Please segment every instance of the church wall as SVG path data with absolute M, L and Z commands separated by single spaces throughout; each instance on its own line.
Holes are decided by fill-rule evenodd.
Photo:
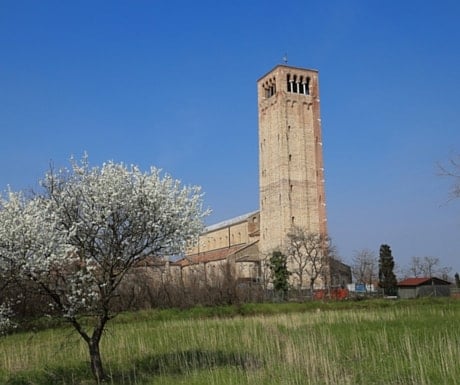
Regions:
M 182 276 L 182 280 L 185 286 L 194 286 L 201 287 L 206 285 L 211 286 L 219 286 L 228 278 L 231 267 L 228 264 L 226 259 L 222 259 L 222 260 L 203 262 L 182 267 L 181 272 Z
M 228 264 L 226 260 L 221 260 L 217 261 L 211 261 L 206 263 L 206 281 L 207 285 L 215 287 L 219 286 L 228 279 L 229 280 L 231 268 Z
M 181 276 L 182 282 L 185 286 L 192 286 L 201 287 L 205 285 L 205 263 L 199 263 L 182 267 L 180 272 Z
M 192 255 L 214 250 L 233 246 L 241 244 L 246 244 L 250 242 L 249 231 L 250 228 L 255 228 L 254 224 L 249 225 L 249 220 L 253 221 L 253 216 L 246 221 L 238 223 L 208 232 L 200 235 L 198 242 L 192 247 L 187 250 L 187 255 Z M 256 215 L 257 219 L 258 215 Z
M 236 268 L 237 278 L 240 280 L 250 280 L 248 279 L 254 280 L 260 278 L 259 265 L 259 263 L 253 262 L 237 262 L 236 264 Z

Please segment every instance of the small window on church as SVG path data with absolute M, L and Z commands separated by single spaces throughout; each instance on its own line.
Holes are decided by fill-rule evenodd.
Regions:
M 291 218 L 291 222 L 294 226 L 295 222 L 295 218 L 293 215 Z
M 287 92 L 292 92 L 291 75 L 289 74 L 287 74 Z
M 289 157 L 289 163 L 292 159 L 292 155 L 290 153 L 289 155 L 288 159 Z

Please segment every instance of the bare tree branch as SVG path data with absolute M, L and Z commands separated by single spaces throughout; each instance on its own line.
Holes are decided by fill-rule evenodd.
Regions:
M 438 163 L 439 175 L 442 176 L 447 177 L 452 180 L 452 183 L 449 195 L 450 195 L 450 200 L 456 199 L 460 198 L 460 154 L 450 158 L 447 165 L 443 165 Z

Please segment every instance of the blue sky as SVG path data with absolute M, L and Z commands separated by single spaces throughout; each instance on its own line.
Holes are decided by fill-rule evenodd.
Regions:
M 345 261 L 350 261 L 354 251 L 368 248 L 377 252 L 382 242 L 390 245 L 397 263 L 404 268 L 412 256 L 437 256 L 446 265 L 460 272 L 460 200 L 448 202 L 449 181 L 437 175 L 437 163 L 447 163 L 450 156 L 460 153 L 460 9 L 459 1 L 307 1 L 237 0 L 225 2 L 207 1 L 39 1 L 4 0 L 0 2 L 0 189 L 10 185 L 16 190 L 34 187 L 52 162 L 57 166 L 67 165 L 70 155 L 80 156 L 87 150 L 92 165 L 111 160 L 137 164 L 145 170 L 154 164 L 187 184 L 200 184 L 206 194 L 206 205 L 214 209 L 208 223 L 221 221 L 258 208 L 257 79 L 280 62 L 286 52 L 291 65 L 319 70 L 329 233 Z

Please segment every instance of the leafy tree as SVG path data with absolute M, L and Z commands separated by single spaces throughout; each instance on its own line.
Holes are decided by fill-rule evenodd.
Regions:
M 202 209 L 202 197 L 198 187 L 182 187 L 180 183 L 168 176 L 161 176 L 159 170 L 151 168 L 150 172 L 144 173 L 134 166 L 129 167 L 111 162 L 90 169 L 86 155 L 81 162 L 71 161 L 71 169 L 62 169 L 56 173 L 52 168 L 41 182 L 43 192 L 26 199 L 23 194 L 11 192 L 0 201 L 0 258 L 18 272 L 20 279 L 28 280 L 35 290 L 49 299 L 49 305 L 54 313 L 64 317 L 75 329 L 87 344 L 89 350 L 91 370 L 98 383 L 106 380 L 99 347 L 101 338 L 107 322 L 116 315 L 114 300 L 126 274 L 146 259 L 158 259 L 182 253 L 187 242 L 197 237 L 203 228 L 202 219 L 208 213 Z M 80 316 L 93 317 L 92 328 L 82 324 Z
M 283 299 L 285 298 L 289 289 L 289 277 L 291 273 L 288 271 L 287 264 L 287 259 L 285 255 L 279 251 L 274 251 L 269 259 L 268 264 L 271 274 L 273 285 L 275 292 L 280 293 Z
M 379 257 L 379 285 L 384 291 L 384 295 L 396 295 L 397 283 L 396 277 L 394 273 L 394 269 L 395 265 L 390 246 L 382 244 L 380 248 Z
M 359 251 L 355 252 L 353 259 L 353 263 L 351 267 L 353 276 L 354 276 L 356 282 L 362 284 L 372 284 L 377 279 L 378 273 L 378 262 L 377 258 L 375 254 L 372 250 L 364 249 Z
M 308 280 L 311 295 L 313 295 L 314 285 L 317 280 L 321 277 L 326 278 L 329 265 L 329 260 L 332 256 L 334 251 L 330 238 L 321 234 L 311 233 L 300 227 L 293 227 L 287 235 L 287 250 L 288 262 L 292 272 L 295 275 L 299 290 L 302 288 L 305 280 Z

